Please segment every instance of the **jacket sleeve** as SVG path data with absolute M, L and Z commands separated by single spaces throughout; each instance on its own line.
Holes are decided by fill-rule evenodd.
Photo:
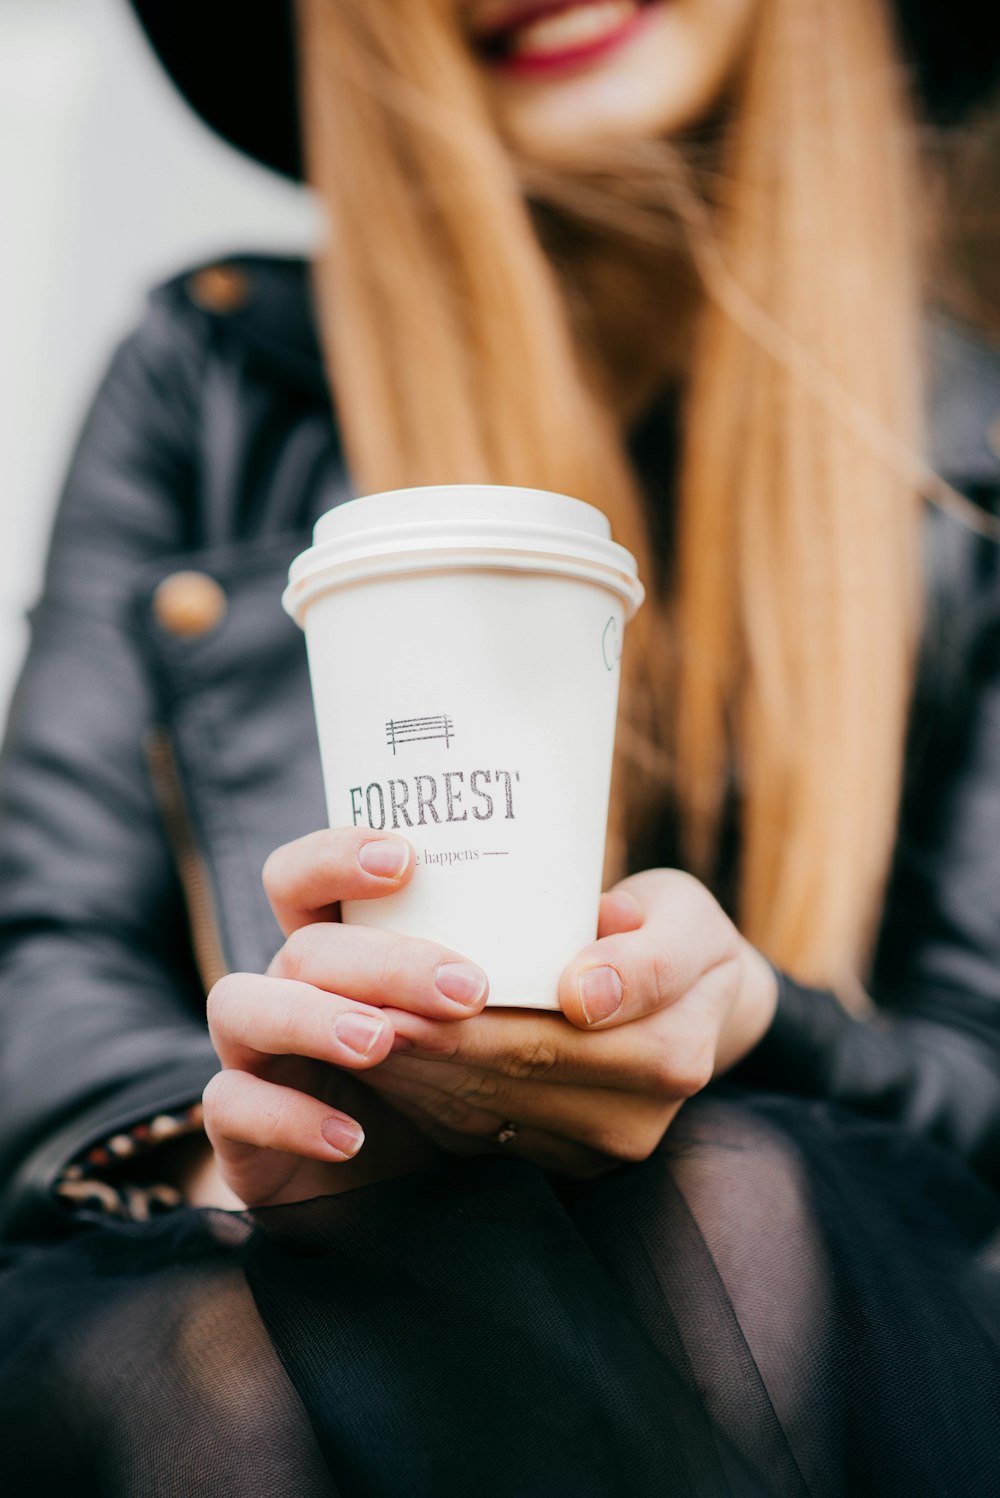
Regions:
M 52 1180 L 77 1152 L 129 1122 L 196 1100 L 217 1065 L 205 1027 L 203 995 L 193 961 L 182 895 L 144 764 L 144 739 L 155 719 L 153 691 L 131 615 L 135 572 L 153 557 L 184 547 L 191 522 L 198 374 L 206 351 L 199 323 L 159 292 L 139 329 L 116 354 L 85 425 L 59 507 L 42 601 L 34 613 L 29 655 L 13 701 L 0 773 L 0 1223 L 9 1233 L 40 1228 L 48 1212 Z
M 756 1051 L 732 1075 L 735 1080 L 830 1100 L 927 1134 L 962 1154 L 987 1180 L 1000 1185 L 1000 547 L 969 537 L 953 558 L 951 587 L 929 622 L 931 634 L 916 706 L 900 832 L 873 978 L 877 1009 L 869 1020 L 849 1016 L 830 993 L 807 990 L 782 975 L 775 1023 Z

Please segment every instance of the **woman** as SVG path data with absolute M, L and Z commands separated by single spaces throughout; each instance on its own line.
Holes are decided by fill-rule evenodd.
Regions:
M 109 1493 L 984 1494 L 998 1484 L 996 1234 L 1000 1225 L 1000 881 L 997 876 L 1000 465 L 984 438 L 1000 397 L 997 357 L 953 326 L 924 327 L 919 251 L 926 242 L 902 56 L 913 60 L 922 109 L 954 118 L 994 76 L 997 22 L 863 0 L 619 0 L 548 7 L 451 0 L 303 0 L 298 12 L 304 157 L 337 227 L 312 281 L 297 264 L 242 260 L 164 286 L 108 373 L 70 475 L 6 754 L 2 1128 L 10 1261 L 0 1319 L 0 1393 L 15 1488 Z M 563 1016 L 481 1013 L 488 980 L 465 955 L 335 923 L 341 898 L 378 897 L 414 875 L 408 845 L 351 830 L 325 831 L 301 640 L 276 606 L 282 575 L 316 516 L 350 492 L 460 479 L 537 484 L 598 502 L 658 586 L 629 647 L 602 929 L 562 977 Z M 180 86 L 222 131 L 276 165 L 298 169 L 284 30 L 239 35 L 186 6 L 135 5 Z

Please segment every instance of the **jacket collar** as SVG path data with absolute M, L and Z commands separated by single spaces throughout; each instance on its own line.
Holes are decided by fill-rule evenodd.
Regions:
M 169 284 L 174 293 L 195 306 L 293 385 L 325 393 L 327 384 L 319 342 L 308 261 L 295 258 L 241 255 L 190 270 Z

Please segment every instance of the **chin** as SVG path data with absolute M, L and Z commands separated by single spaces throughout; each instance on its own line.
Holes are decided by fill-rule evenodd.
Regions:
M 666 102 L 658 91 L 646 101 L 632 92 L 623 97 L 619 88 L 590 86 L 577 96 L 519 102 L 513 107 L 498 111 L 501 127 L 506 137 L 526 154 L 545 159 L 570 159 L 587 154 L 598 148 L 633 141 L 660 139 L 678 134 L 708 115 L 716 100 L 677 96 Z

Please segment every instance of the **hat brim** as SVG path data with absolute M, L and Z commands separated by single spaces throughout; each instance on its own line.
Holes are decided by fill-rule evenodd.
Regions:
M 132 7 L 158 58 L 189 105 L 219 135 L 240 150 L 287 177 L 302 178 L 303 162 L 299 131 L 297 74 L 292 0 L 267 0 L 267 4 L 249 5 L 240 0 L 131 0 Z
M 130 0 L 134 10 L 159 59 L 188 103 L 212 129 L 240 150 L 286 176 L 301 178 L 303 165 L 298 115 L 293 0 L 273 0 L 256 7 L 234 0 Z M 1000 6 L 987 0 L 954 0 L 946 7 L 938 0 L 896 0 L 904 46 L 926 114 L 938 124 L 953 124 L 990 93 L 1000 79 Z

